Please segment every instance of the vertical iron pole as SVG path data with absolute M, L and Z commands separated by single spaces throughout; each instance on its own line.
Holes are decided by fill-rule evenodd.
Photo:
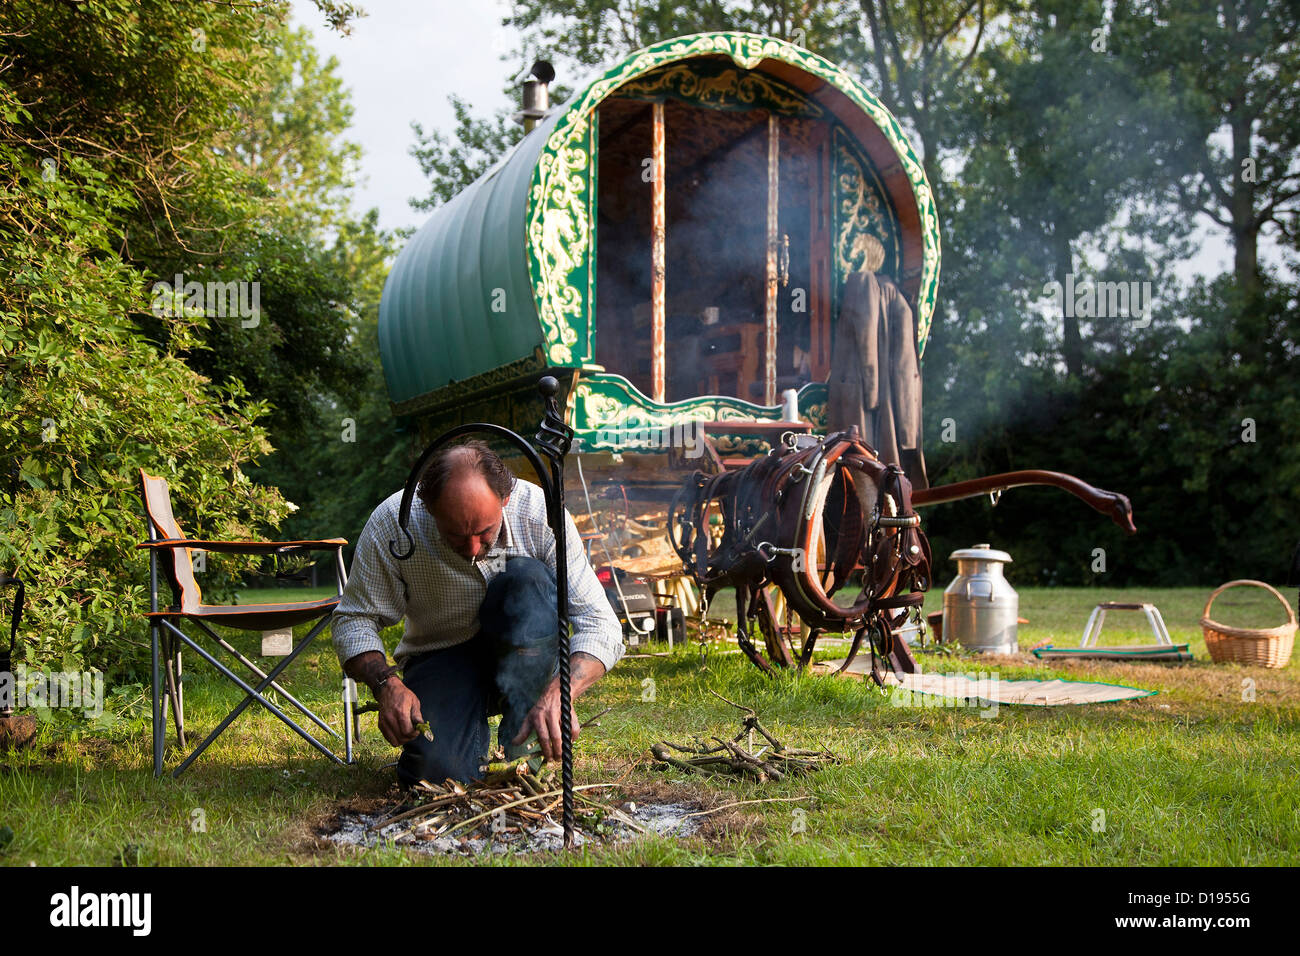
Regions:
M 665 334 L 666 312 L 666 218 L 665 194 L 666 182 L 665 111 L 663 102 L 652 103 L 652 260 L 651 293 L 652 330 L 651 343 L 651 390 L 654 401 L 661 403 L 665 401 L 666 377 L 666 349 Z
M 567 540 L 564 499 L 564 459 L 572 442 L 572 432 L 566 425 L 557 400 L 559 384 L 553 376 L 544 376 L 538 384 L 546 406 L 542 424 L 535 441 L 549 461 L 552 490 L 550 521 L 556 544 L 556 582 L 558 629 L 558 661 L 560 678 L 562 818 L 565 849 L 571 848 L 574 840 L 574 795 L 569 621 L 568 617 Z

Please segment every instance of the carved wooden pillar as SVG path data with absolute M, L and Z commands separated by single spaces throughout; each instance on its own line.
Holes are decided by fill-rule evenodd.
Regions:
M 777 311 L 778 278 L 779 174 L 779 123 L 776 114 L 768 113 L 768 177 L 766 239 L 767 243 L 766 266 L 766 295 L 764 349 L 764 404 L 768 406 L 776 405 Z
M 665 150 L 664 103 L 655 102 L 652 109 L 652 262 L 651 307 L 652 311 L 651 358 L 652 398 L 659 403 L 665 402 L 666 378 L 665 355 L 665 292 L 666 270 L 665 247 L 666 226 L 665 199 Z

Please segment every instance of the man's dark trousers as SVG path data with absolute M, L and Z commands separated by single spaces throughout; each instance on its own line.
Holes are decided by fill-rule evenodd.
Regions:
M 503 747 L 509 744 L 555 671 L 558 647 L 555 574 L 541 561 L 528 557 L 512 557 L 488 586 L 479 614 L 480 631 L 473 639 L 452 647 L 415 656 L 408 660 L 401 680 L 419 699 L 422 714 L 434 737 L 432 742 L 421 736 L 405 745 L 396 770 L 400 782 L 407 787 L 422 779 L 437 784 L 449 778 L 463 782 L 479 778 L 489 747 L 488 716 L 503 714 L 497 738 Z

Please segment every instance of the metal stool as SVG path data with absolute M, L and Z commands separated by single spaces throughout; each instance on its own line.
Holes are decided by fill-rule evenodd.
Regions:
M 1158 608 L 1152 603 L 1136 603 L 1102 602 L 1095 606 L 1086 624 L 1080 646 L 1081 648 L 1096 647 L 1102 630 L 1107 611 L 1144 611 L 1158 645 L 1173 645 L 1172 640 Z

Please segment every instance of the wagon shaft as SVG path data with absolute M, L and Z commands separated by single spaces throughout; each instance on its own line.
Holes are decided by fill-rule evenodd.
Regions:
M 1097 488 L 1071 475 L 1050 471 L 1028 470 L 1000 474 L 917 491 L 913 498 L 914 504 L 923 506 L 954 501 L 986 494 L 996 497 L 1010 488 L 1038 485 L 1058 487 L 1078 497 L 1095 510 L 1108 516 L 1128 534 L 1136 533 L 1131 502 L 1125 495 Z

